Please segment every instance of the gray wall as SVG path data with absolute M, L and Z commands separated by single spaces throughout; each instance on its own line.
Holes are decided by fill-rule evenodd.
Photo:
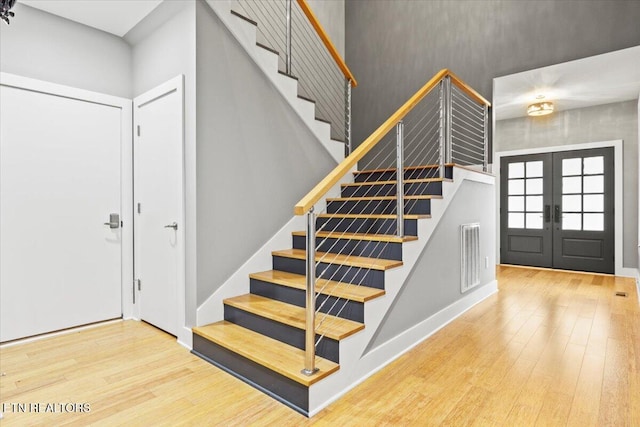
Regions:
M 132 44 L 132 71 L 133 93 L 137 96 L 181 74 L 184 74 L 185 90 L 185 182 L 186 232 L 186 314 L 188 324 L 195 325 L 197 284 L 196 267 L 196 198 L 196 52 L 196 4 L 192 1 L 164 2 L 159 6 L 125 36 Z
M 207 5 L 198 2 L 197 9 L 197 255 L 198 304 L 202 303 L 236 270 L 292 217 L 294 204 L 335 166 L 335 162 L 300 120 L 297 115 Z
M 344 60 L 345 54 L 345 0 L 307 0 L 307 2 L 315 14 L 336 48 Z
M 640 44 L 640 1 L 594 0 L 584 1 L 552 0 L 525 1 L 493 0 L 480 1 L 474 0 L 402 0 L 388 1 L 346 1 L 346 58 L 360 86 L 353 91 L 354 143 L 358 144 L 376 128 L 439 69 L 450 68 L 484 96 L 491 100 L 492 79 L 496 77 L 629 47 Z
M 461 298 L 478 290 L 474 288 L 462 294 L 460 288 L 461 253 L 460 244 L 460 224 L 480 222 L 481 286 L 495 280 L 495 204 L 486 202 L 495 199 L 495 186 L 476 182 L 464 181 L 455 196 L 424 250 L 369 345 L 367 351 L 373 349 L 423 321 Z M 484 268 L 484 258 L 489 257 L 489 268 Z
M 593 142 L 623 139 L 623 144 L 623 189 L 624 193 L 623 208 L 624 238 L 623 245 L 623 267 L 636 268 L 638 264 L 637 248 L 638 238 L 638 119 L 637 100 L 558 112 L 548 116 L 535 118 L 527 117 L 496 121 L 494 141 L 495 152 Z
M 127 98 L 131 98 L 131 53 L 129 45 L 120 37 L 17 3 L 13 10 L 16 15 L 11 21 L 11 25 L 0 24 L 0 71 L 83 89 Z

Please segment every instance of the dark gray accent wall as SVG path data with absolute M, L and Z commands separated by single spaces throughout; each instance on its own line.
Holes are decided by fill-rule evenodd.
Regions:
M 366 353 L 432 316 L 467 295 L 476 291 L 482 286 L 495 280 L 495 208 L 492 202 L 495 196 L 495 186 L 471 181 L 463 181 L 410 274 L 368 346 Z M 480 223 L 480 235 L 481 285 L 462 294 L 460 282 L 461 262 L 460 224 Z M 485 257 L 490 258 L 485 269 Z
M 623 139 L 623 245 L 623 267 L 637 268 L 638 220 L 638 121 L 637 100 L 563 111 L 542 117 L 526 117 L 497 121 L 495 125 L 494 147 L 496 152 L 535 148 L 559 146 L 565 145 L 616 140 Z
M 526 1 L 496 0 L 404 0 L 384 1 L 378 0 L 360 1 L 346 1 L 346 59 L 360 85 L 353 91 L 353 135 L 356 146 L 364 139 L 433 75 L 442 68 L 449 68 L 491 101 L 492 78 L 634 46 L 640 44 L 640 2 L 613 0 L 548 0 Z
M 197 68 L 197 154 L 196 158 L 197 204 L 197 298 L 199 306 L 258 249 L 268 241 L 293 215 L 293 206 L 335 166 L 335 162 L 261 70 L 250 58 L 208 5 L 197 1 L 196 23 Z
M 14 8 L 15 15 L 10 25 L 0 24 L 0 70 L 8 73 L 116 96 L 130 98 L 132 93 L 131 86 L 131 50 L 128 44 L 121 38 L 103 31 L 18 3 Z

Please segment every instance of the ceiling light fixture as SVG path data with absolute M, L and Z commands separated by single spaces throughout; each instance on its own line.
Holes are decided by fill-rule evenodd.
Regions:
M 532 104 L 527 107 L 527 114 L 530 116 L 540 116 L 547 115 L 553 113 L 554 109 L 554 105 L 551 101 L 541 102 Z

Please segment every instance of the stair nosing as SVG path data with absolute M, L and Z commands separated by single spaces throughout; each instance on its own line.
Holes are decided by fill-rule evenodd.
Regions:
M 354 186 L 375 185 L 393 185 L 397 184 L 397 180 L 390 180 L 388 181 L 374 181 L 362 182 L 346 183 L 341 184 L 342 187 Z M 404 184 L 420 183 L 443 182 L 453 182 L 453 180 L 448 178 L 426 178 L 424 179 L 412 179 L 404 180 Z
M 298 77 L 280 70 L 278 70 L 278 73 L 284 76 L 288 77 L 297 81 L 300 79 Z
M 286 303 L 278 300 L 268 298 L 253 294 L 246 294 L 224 299 L 222 304 L 231 306 L 237 309 L 242 310 L 267 319 L 304 331 L 305 329 L 305 308 Z M 254 299 L 263 300 L 269 300 L 272 304 L 284 306 L 290 306 L 289 310 L 297 311 L 298 313 L 302 313 L 302 319 L 298 318 L 288 318 L 282 317 L 278 318 L 274 318 L 259 308 L 248 304 L 242 304 L 234 301 L 247 295 Z M 316 326 L 316 334 L 324 336 L 338 341 L 346 338 L 364 329 L 365 327 L 364 323 L 337 317 L 323 312 L 322 316 L 335 322 L 344 323 L 356 324 L 359 325 L 343 333 L 336 333 L 327 326 L 323 326 L 323 322 Z
M 383 168 L 381 169 L 377 169 L 357 171 L 353 172 L 354 175 L 365 174 L 376 173 L 395 172 L 398 168 Z M 404 171 L 423 169 L 434 169 L 440 166 L 436 164 L 432 164 L 432 165 L 410 166 L 404 168 Z M 450 167 L 457 166 L 453 163 L 447 163 L 443 165 L 446 167 Z
M 395 219 L 399 216 L 395 214 L 355 214 L 326 213 L 322 214 L 318 214 L 317 217 L 322 218 L 329 218 L 336 217 L 334 218 L 357 219 Z M 431 214 L 405 214 L 403 219 L 409 220 L 426 219 L 431 218 Z
M 256 46 L 257 46 L 266 50 L 278 56 L 281 54 L 276 50 L 264 44 L 257 42 L 256 41 Z
M 396 196 L 373 196 L 369 197 L 346 197 L 326 198 L 325 200 L 328 202 L 357 201 L 361 201 L 384 200 L 396 200 Z M 437 199 L 441 199 L 444 197 L 441 195 L 404 195 L 404 200 L 422 200 Z
M 316 233 L 316 237 L 327 238 L 354 240 L 377 241 L 396 243 L 402 243 L 404 242 L 418 240 L 418 236 L 407 236 L 399 237 L 395 235 L 383 234 L 352 233 L 342 232 L 326 232 L 320 231 Z M 295 231 L 291 233 L 294 236 L 306 236 L 306 231 Z
M 262 352 L 257 354 L 252 352 L 239 350 L 240 345 L 233 345 L 208 332 L 206 327 L 223 324 L 227 327 L 243 329 L 242 334 L 248 334 L 248 336 L 259 337 L 258 340 L 265 340 L 269 345 L 267 348 L 279 347 L 291 352 L 298 353 L 301 357 L 302 365 L 304 361 L 304 351 L 288 344 L 279 341 L 259 333 L 227 321 L 221 321 L 210 325 L 192 328 L 192 332 L 231 351 L 281 375 L 307 387 L 325 378 L 335 372 L 339 370 L 340 366 L 336 363 L 316 355 L 316 365 L 329 365 L 330 369 L 321 370 L 315 375 L 311 376 L 297 375 L 297 369 L 293 371 L 289 369 L 285 369 L 277 364 L 266 358 Z
M 232 9 L 230 12 L 233 15 L 252 24 L 257 27 L 258 25 L 257 21 L 255 21 Z
M 364 285 L 358 285 L 326 279 L 317 279 L 317 284 L 316 289 L 320 289 L 319 293 L 328 296 L 334 296 L 338 298 L 342 298 L 357 302 L 363 303 L 385 295 L 385 290 L 376 288 L 368 287 Z M 320 284 L 320 282 L 328 282 L 337 287 L 342 286 L 358 288 L 365 288 L 370 291 L 370 295 L 361 297 L 353 295 L 348 295 L 343 292 L 337 292 L 330 294 L 323 290 L 324 284 Z M 277 270 L 262 271 L 264 272 L 252 273 L 248 276 L 252 279 L 259 280 L 277 285 L 289 287 L 295 289 L 302 290 L 306 289 L 304 285 L 300 286 L 284 279 L 275 279 L 262 276 L 263 274 L 272 272 Z M 298 278 L 304 279 L 306 277 L 295 273 L 283 272 L 279 272 Z
M 404 262 L 397 260 L 392 260 L 381 258 L 377 258 L 353 256 L 320 252 L 316 252 L 316 262 L 330 263 L 360 268 L 365 268 L 373 270 L 384 271 L 402 266 Z M 306 259 L 306 250 L 296 249 L 288 249 L 290 250 L 273 251 L 271 256 L 276 256 L 295 259 Z M 344 257 L 348 259 L 340 261 L 335 261 L 335 258 Z M 333 259 L 325 259 L 326 255 L 334 255 Z M 359 260 L 368 260 L 377 261 L 368 263 Z M 386 265 L 382 265 L 382 261 L 386 261 Z

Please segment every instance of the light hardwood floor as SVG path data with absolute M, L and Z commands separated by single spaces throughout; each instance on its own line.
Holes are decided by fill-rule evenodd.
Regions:
M 126 321 L 30 343 L 0 349 L 0 403 L 90 403 L 89 413 L 16 413 L 5 410 L 1 426 L 35 425 L 157 426 L 194 425 L 200 426 L 255 425 L 295 426 L 309 424 L 336 426 L 411 425 L 598 426 L 640 426 L 640 313 L 634 280 L 605 276 L 508 267 L 498 267 L 499 293 L 490 297 L 309 420 L 195 356 L 175 343 L 173 338 L 141 322 Z M 614 296 L 615 290 L 628 292 L 628 298 Z

